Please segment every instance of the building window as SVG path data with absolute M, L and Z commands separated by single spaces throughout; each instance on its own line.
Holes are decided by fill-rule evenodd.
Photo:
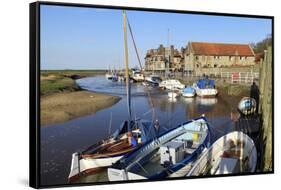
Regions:
M 240 60 L 244 61 L 245 59 L 245 57 L 244 56 L 240 56 Z
M 218 67 L 217 66 L 217 64 L 214 64 L 214 68 Z
M 214 59 L 220 59 L 220 56 L 214 56 Z

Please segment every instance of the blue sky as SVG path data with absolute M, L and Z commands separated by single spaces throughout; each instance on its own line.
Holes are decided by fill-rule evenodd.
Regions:
M 41 29 L 41 69 L 107 69 L 109 66 L 117 68 L 123 68 L 124 62 L 123 22 L 121 10 L 100 9 L 88 8 L 41 5 Z M 143 12 L 144 11 L 127 11 L 127 15 L 131 24 L 143 65 L 144 63 L 144 57 L 147 50 L 153 48 L 157 48 L 159 44 L 168 45 L 168 29 L 169 31 L 169 44 L 173 44 L 177 48 L 185 47 L 189 41 L 223 42 L 228 43 L 248 43 L 261 41 L 266 35 L 271 34 L 271 20 L 265 19 L 214 16 L 171 13 Z M 128 32 L 129 54 L 130 68 L 138 64 L 132 42 Z

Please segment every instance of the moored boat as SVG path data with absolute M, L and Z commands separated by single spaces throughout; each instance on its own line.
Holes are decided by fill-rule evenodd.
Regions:
M 256 172 L 255 171 L 257 160 L 257 153 L 254 141 L 248 136 L 242 132 L 234 131 L 218 139 L 209 149 L 205 151 L 202 155 L 196 162 L 192 168 L 187 174 L 187 176 L 215 175 L 227 174 L 250 173 Z
M 194 88 L 193 88 L 189 86 L 185 88 L 182 90 L 182 96 L 185 97 L 194 97 L 196 93 Z
M 113 82 L 117 82 L 118 81 L 118 77 L 117 72 L 114 72 L 112 75 L 111 81 L 112 80 Z
M 206 118 L 201 117 L 196 119 L 186 122 L 163 133 L 156 138 L 150 140 L 126 155 L 109 168 L 108 169 L 108 177 L 110 181 L 130 180 L 145 179 L 162 179 L 170 176 L 185 166 L 195 161 L 197 157 L 209 144 L 210 140 L 209 127 Z
M 112 78 L 113 74 L 111 72 L 107 72 L 105 75 L 105 76 L 108 80 L 112 80 Z
M 238 106 L 239 113 L 240 112 L 245 115 L 249 115 L 255 113 L 256 109 L 256 103 L 255 99 L 248 97 L 243 97 L 239 103 Z
M 179 81 L 175 79 L 171 79 L 167 80 L 163 80 L 163 81 L 159 83 L 159 87 L 165 89 L 171 90 L 176 89 L 181 89 L 185 88 L 185 85 L 183 84 Z
M 72 154 L 72 160 L 70 173 L 68 177 L 69 181 L 72 181 L 82 175 L 92 173 L 104 167 L 110 166 L 125 155 L 127 153 L 131 151 L 135 148 L 142 143 L 155 136 L 154 132 L 154 128 L 151 122 L 143 120 L 136 121 L 131 121 L 130 123 L 127 121 L 123 122 L 121 126 L 109 137 L 89 147 L 81 152 L 77 152 Z
M 150 85 L 155 87 L 159 86 L 159 84 L 162 80 L 160 76 L 156 75 L 150 75 L 149 77 L 145 77 L 145 82 L 144 80 L 145 85 Z
M 215 89 L 215 81 L 213 80 L 207 79 L 207 78 L 205 79 L 200 79 L 195 83 L 194 83 L 193 87 L 195 90 L 197 95 L 201 97 L 215 97 L 218 93 L 217 89 Z
M 136 70 L 132 70 L 132 79 L 137 82 L 141 82 L 144 81 L 144 75 L 140 72 L 142 71 Z

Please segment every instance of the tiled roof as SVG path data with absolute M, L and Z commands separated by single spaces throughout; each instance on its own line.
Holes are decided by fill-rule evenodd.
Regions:
M 254 56 L 254 54 L 251 48 L 248 44 L 231 44 L 217 43 L 197 42 L 191 42 L 191 47 L 195 55 L 221 55 L 221 56 L 225 55 L 229 56 L 233 55 L 242 56 Z

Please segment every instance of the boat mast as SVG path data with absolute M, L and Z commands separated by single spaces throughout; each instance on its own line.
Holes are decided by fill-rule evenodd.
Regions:
M 124 9 L 123 12 L 123 23 L 124 35 L 124 39 L 125 61 L 125 72 L 126 82 L 127 98 L 128 114 L 129 118 L 128 119 L 129 124 L 131 120 L 131 104 L 130 87 L 129 71 L 128 60 L 128 51 L 127 34 L 127 22 L 126 13 Z

